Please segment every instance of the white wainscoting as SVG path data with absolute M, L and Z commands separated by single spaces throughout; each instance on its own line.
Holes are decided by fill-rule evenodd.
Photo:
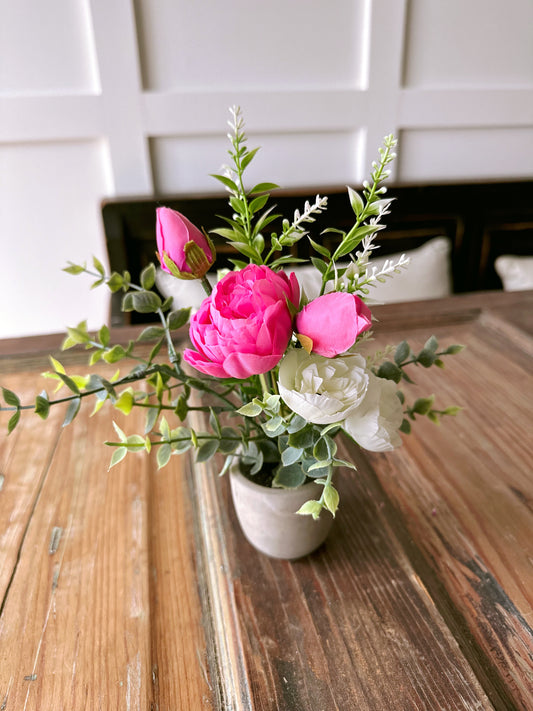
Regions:
M 242 105 L 251 145 L 263 145 L 250 171 L 250 180 L 268 179 L 286 186 L 358 184 L 365 178 L 383 136 L 392 132 L 401 139 L 391 179 L 401 182 L 433 182 L 533 177 L 533 3 L 529 0 L 447 0 L 292 0 L 274 0 L 267 5 L 243 0 L 53 0 L 0 0 L 2 61 L 0 67 L 0 237 L 2 248 L 0 277 L 9 294 L 0 313 L 0 337 L 59 331 L 85 318 L 96 329 L 107 317 L 107 293 L 89 290 L 84 277 L 70 277 L 60 271 L 66 260 L 89 260 L 94 253 L 105 262 L 105 246 L 99 214 L 102 197 L 150 194 L 154 192 L 214 192 L 219 186 L 208 176 L 226 162 L 228 106 Z

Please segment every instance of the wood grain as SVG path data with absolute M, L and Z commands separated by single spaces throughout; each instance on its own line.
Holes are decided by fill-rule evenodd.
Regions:
M 439 393 L 439 402 L 461 404 L 465 409 L 457 418 L 438 428 L 425 421 L 417 422 L 412 435 L 404 438 L 404 447 L 384 457 L 371 454 L 367 456 L 395 508 L 398 519 L 404 522 L 409 534 L 423 552 L 429 574 L 425 580 L 435 601 L 467 650 L 471 645 L 470 634 L 477 651 L 469 656 L 479 676 L 491 676 L 496 693 L 509 694 L 510 708 L 531 709 L 533 704 L 533 481 L 532 452 L 533 392 L 532 371 L 533 339 L 520 329 L 491 315 L 482 314 L 470 323 L 454 327 L 434 325 L 433 331 L 443 340 L 453 338 L 468 345 L 460 357 L 451 359 L 442 375 L 420 369 L 415 373 L 419 394 Z M 531 323 L 531 310 L 523 325 Z
M 234 596 L 239 623 L 239 634 L 246 663 L 248 685 L 254 709 L 340 709 L 489 709 L 493 707 L 435 607 L 423 583 L 412 568 L 389 523 L 386 500 L 378 495 L 367 472 L 363 468 L 356 477 L 343 474 L 340 484 L 344 513 L 335 523 L 332 533 L 322 548 L 313 555 L 296 562 L 272 560 L 258 553 L 244 539 L 228 501 L 230 525 L 222 518 L 218 527 L 210 526 L 211 536 L 224 536 L 229 568 L 226 584 Z M 232 698 L 222 709 L 243 708 Z M 227 481 L 220 481 L 221 493 L 227 500 Z M 232 632 L 231 626 L 225 628 L 226 636 Z
M 533 293 L 457 297 L 443 301 L 376 308 L 381 333 L 373 347 L 408 337 L 417 346 L 433 331 L 443 343 L 465 342 L 468 350 L 449 360 L 446 371 L 418 369 L 413 396 L 436 391 L 440 403 L 464 405 L 465 411 L 439 428 L 423 420 L 395 453 L 370 455 L 345 442 L 343 451 L 358 464 L 358 473 L 340 471 L 341 508 L 328 542 L 312 556 L 295 562 L 274 561 L 256 552 L 243 538 L 232 509 L 227 480 L 216 477 L 216 461 L 200 468 L 184 456 L 159 472 L 153 457 L 131 455 L 108 473 L 110 450 L 100 444 L 112 434 L 112 418 L 128 432 L 142 432 L 144 423 L 135 413 L 126 419 L 112 408 L 91 419 L 87 408 L 70 427 L 61 429 L 62 413 L 54 410 L 46 423 L 29 413 L 9 437 L 0 436 L 0 711 L 104 709 L 166 711 L 211 708 L 253 711 L 309 709 L 431 711 L 468 709 L 531 710 L 533 667 L 533 494 L 531 425 L 532 417 Z M 28 397 L 43 387 L 37 376 L 45 366 L 37 338 L 0 349 L 0 383 Z M 81 354 L 70 353 L 69 364 L 79 362 Z
M 111 418 L 129 432 L 142 431 L 144 422 L 134 412 L 127 420 L 116 410 L 90 419 L 90 406 L 67 428 L 61 429 L 62 413 L 55 408 L 49 421 L 41 422 L 28 413 L 11 436 L 0 438 L 0 460 L 4 482 L 0 491 L 0 567 L 1 603 L 0 626 L 0 705 L 1 711 L 107 709 L 174 711 L 183 708 L 211 708 L 211 695 L 194 558 L 194 545 L 187 482 L 179 465 L 157 473 L 154 458 L 131 455 L 108 473 L 110 451 L 102 442 L 112 437 Z M 2 376 L 2 384 L 26 396 L 38 391 L 35 371 Z M 3 412 L 1 425 L 5 427 L 8 417 Z

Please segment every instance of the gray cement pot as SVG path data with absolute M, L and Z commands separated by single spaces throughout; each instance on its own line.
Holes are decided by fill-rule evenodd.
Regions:
M 311 481 L 297 489 L 280 489 L 261 486 L 243 476 L 236 462 L 230 469 L 230 483 L 235 510 L 243 533 L 251 544 L 260 551 L 271 557 L 290 560 L 302 557 L 310 553 L 320 546 L 326 538 L 333 522 L 333 517 L 327 511 L 323 511 L 319 519 L 315 521 L 311 516 L 303 516 L 295 513 L 308 499 L 315 499 L 320 496 L 322 487 Z

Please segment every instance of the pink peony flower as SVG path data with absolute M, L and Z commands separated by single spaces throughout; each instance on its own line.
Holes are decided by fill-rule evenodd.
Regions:
M 304 338 L 302 341 L 308 352 L 313 352 L 326 357 L 333 357 L 348 350 L 355 342 L 357 337 L 371 326 L 371 311 L 358 296 L 344 292 L 334 292 L 320 296 L 309 303 L 296 317 L 296 331 L 300 336 L 304 336 L 311 341 L 306 343 Z
M 156 209 L 156 238 L 161 268 L 165 271 L 181 278 L 202 278 L 214 261 L 215 255 L 213 246 L 203 233 L 179 212 L 166 207 Z M 174 264 L 167 264 L 164 255 Z
M 252 264 L 239 271 L 229 273 L 217 283 L 211 295 L 204 300 L 200 308 L 191 320 L 190 339 L 197 350 L 186 349 L 183 354 L 184 360 L 201 372 L 217 377 L 247 378 L 251 375 L 265 373 L 277 365 L 284 353 L 292 333 L 292 319 L 287 300 L 297 308 L 299 301 L 299 286 L 295 275 L 291 273 L 290 278 L 283 272 L 275 272 L 268 267 Z

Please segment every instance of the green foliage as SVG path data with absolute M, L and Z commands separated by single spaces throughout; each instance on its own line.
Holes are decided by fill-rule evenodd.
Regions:
M 393 360 L 384 361 L 375 372 L 377 376 L 399 383 L 403 380 L 409 383 L 414 383 L 405 368 L 411 365 L 428 368 L 434 365 L 440 368 L 444 368 L 443 356 L 459 354 L 465 347 L 461 345 L 451 345 L 443 350 L 439 350 L 439 344 L 437 339 L 433 334 L 425 343 L 422 349 L 417 354 L 405 340 L 398 344 L 393 355 Z M 439 424 L 442 416 L 454 416 L 460 412 L 462 408 L 455 406 L 450 406 L 441 410 L 434 408 L 435 395 L 425 397 L 418 397 L 411 406 L 406 406 L 404 411 L 406 416 L 402 422 L 400 429 L 402 433 L 407 434 L 411 432 L 411 421 L 415 420 L 417 416 L 427 416 L 434 424 Z M 398 396 L 404 405 L 405 400 L 404 393 L 397 391 Z
M 268 373 L 243 380 L 196 377 L 182 368 L 180 355 L 175 350 L 173 337 L 189 323 L 190 309 L 173 309 L 172 298 L 162 299 L 155 289 L 156 267 L 151 263 L 140 272 L 139 284 L 134 284 L 128 272 L 111 272 L 94 256 L 91 265 L 69 262 L 64 271 L 73 275 L 83 274 L 91 278 L 91 288 L 106 286 L 112 294 L 121 292 L 122 311 L 156 315 L 159 321 L 144 328 L 134 342 L 113 342 L 113 334 L 105 324 L 96 332 L 89 331 L 86 320 L 68 328 L 62 349 L 86 349 L 90 367 L 100 363 L 129 365 L 129 371 L 106 378 L 99 374 L 67 373 L 63 364 L 51 356 L 51 371 L 42 374 L 56 386 L 52 398 L 43 390 L 30 405 L 22 405 L 17 394 L 2 386 L 3 410 L 9 411 L 8 434 L 17 426 L 23 410 L 32 409 L 42 420 L 48 418 L 52 406 L 64 405 L 63 427 L 75 420 L 84 400 L 92 401 L 93 415 L 106 405 L 127 415 L 142 408 L 144 432 L 128 435 L 114 422 L 116 440 L 105 443 L 113 447 L 110 468 L 122 461 L 128 454 L 154 451 L 158 467 L 167 466 L 172 456 L 191 451 L 199 464 L 213 459 L 217 454 L 225 457 L 220 473 L 224 473 L 237 456 L 247 468 L 247 475 L 253 478 L 268 464 L 274 487 L 297 488 L 307 481 L 315 481 L 321 494 L 316 500 L 307 501 L 297 513 L 318 518 L 324 509 L 335 517 L 339 504 L 339 494 L 332 482 L 336 467 L 356 467 L 338 457 L 336 438 L 342 424 L 316 425 L 288 409 L 277 392 L 277 367 Z M 300 261 L 291 254 L 291 247 L 306 236 L 313 251 L 311 262 L 322 277 L 321 293 L 332 283 L 335 289 L 366 294 L 374 282 L 383 281 L 406 265 L 405 259 L 369 273 L 366 264 L 391 202 L 383 184 L 389 173 L 388 166 L 394 158 L 395 138 L 387 136 L 372 169 L 371 178 L 359 193 L 348 186 L 348 197 L 355 218 L 348 232 L 335 229 L 323 230 L 335 236 L 335 246 L 330 248 L 310 234 L 311 226 L 327 208 L 327 198 L 317 195 L 314 202 L 307 202 L 288 219 L 276 213 L 274 205 L 270 205 L 271 193 L 279 186 L 269 181 L 245 187 L 245 172 L 255 158 L 259 149 L 248 149 L 240 108 L 232 109 L 230 166 L 214 177 L 228 192 L 232 217 L 220 217 L 223 224 L 213 231 L 239 252 L 241 257 L 231 260 L 238 269 L 249 263 L 267 264 L 274 269 Z M 434 335 L 416 353 L 405 340 L 380 360 L 373 373 L 397 384 L 412 382 L 410 367 L 444 367 L 445 357 L 460 352 L 463 346 L 453 345 L 441 350 Z M 397 391 L 405 413 L 400 430 L 408 434 L 416 417 L 427 417 L 437 424 L 444 415 L 454 416 L 461 409 L 455 406 L 437 409 L 434 396 L 419 397 L 409 406 L 401 390 Z M 195 410 L 204 412 L 208 421 L 208 431 L 197 431 L 185 425 L 189 414 Z M 162 258 L 172 273 L 180 273 L 175 264 L 164 254 Z M 339 266 L 338 261 L 350 257 L 349 266 Z M 168 356 L 165 363 L 159 353 L 165 347 Z M 199 402 L 191 396 L 195 392 L 202 396 Z M 292 317 L 296 309 L 289 303 Z

